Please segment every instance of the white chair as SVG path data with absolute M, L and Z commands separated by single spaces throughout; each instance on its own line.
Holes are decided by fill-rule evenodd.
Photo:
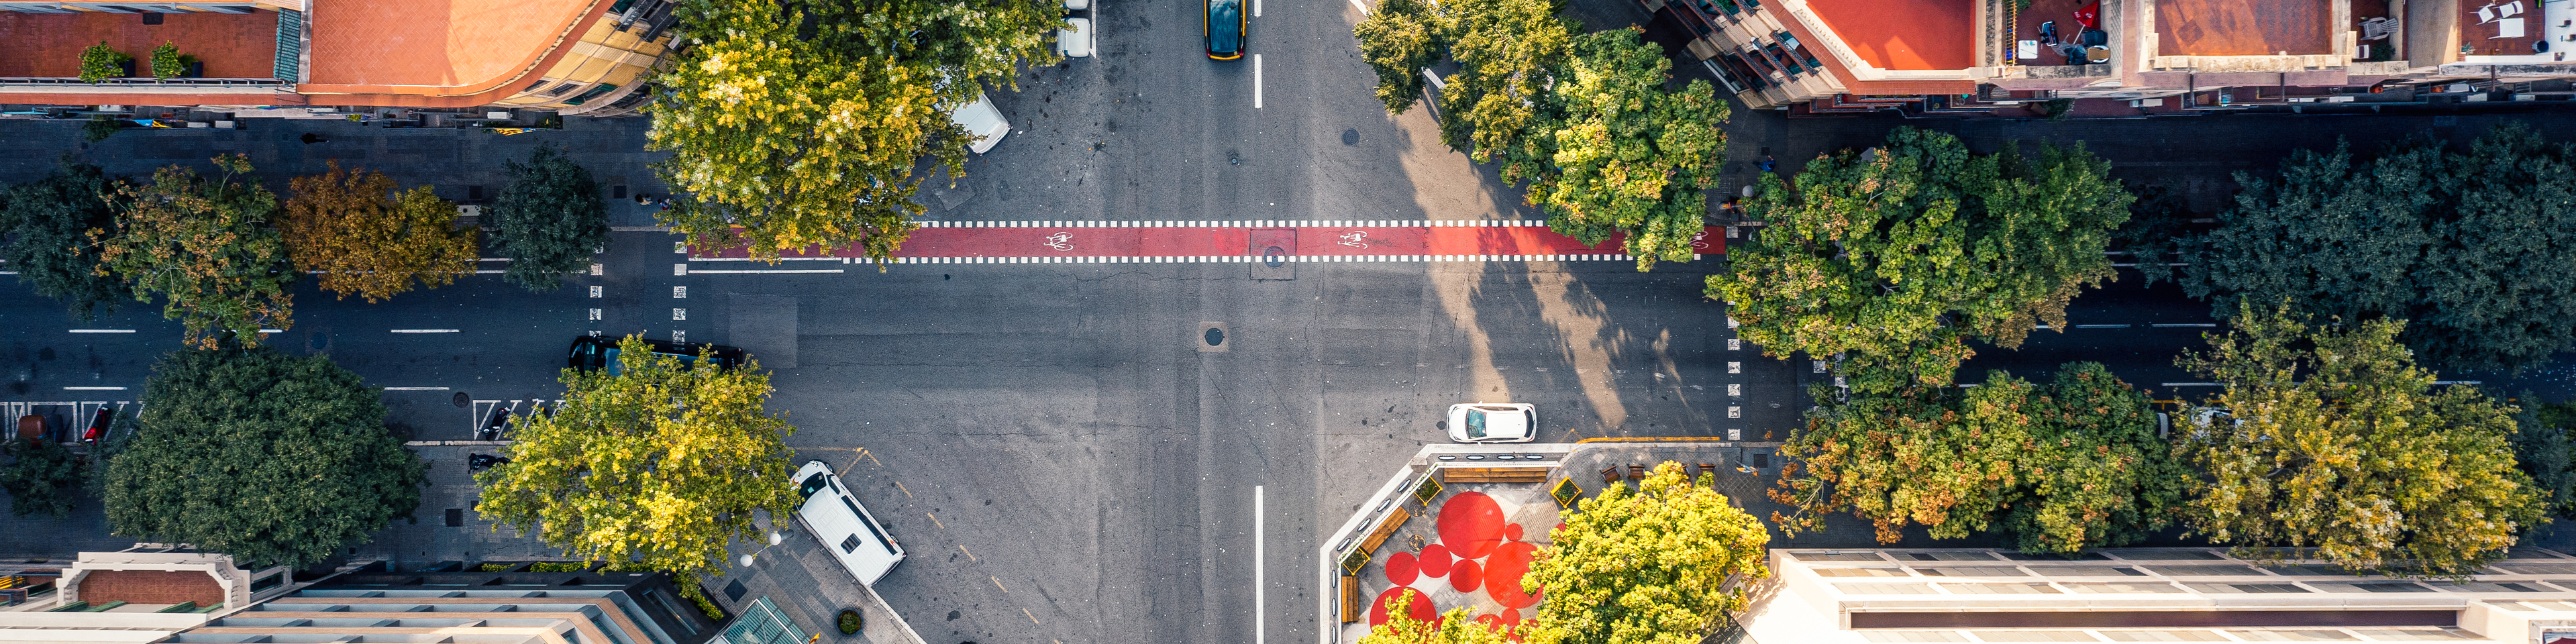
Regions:
M 2525 20 L 2521 18 L 2505 18 L 2497 21 L 2498 35 L 2490 38 L 2521 38 L 2526 36 Z
M 2486 24 L 2496 21 L 2497 17 L 2491 6 L 2481 7 L 2474 11 L 2479 18 L 2479 24 Z
M 2498 6 L 2497 16 L 2502 17 L 2509 17 L 2522 14 L 2524 11 L 2523 3 L 2518 0 Z

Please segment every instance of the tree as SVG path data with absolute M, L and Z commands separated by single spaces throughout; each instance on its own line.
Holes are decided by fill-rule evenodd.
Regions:
M 1730 251 L 1727 271 L 1707 278 L 1707 296 L 1727 302 L 1740 336 L 1775 358 L 1843 356 L 1839 371 L 1855 392 L 1885 392 L 1909 384 L 1947 386 L 1960 363 L 1974 354 L 1965 341 L 1973 338 L 2014 349 L 2036 323 L 2062 330 L 2065 304 L 2083 289 L 2115 277 L 2103 252 L 2111 231 L 2127 218 L 2131 196 L 2107 177 L 2108 164 L 2078 147 L 2071 150 L 2044 149 L 2033 166 L 2012 148 L 1995 155 L 1973 155 L 1952 135 L 1898 127 L 1883 148 L 1821 157 L 1807 165 L 1791 191 L 1776 175 L 1765 175 L 1759 193 L 1744 205 L 1750 217 L 1767 222 L 1751 242 Z
M 380 172 L 346 172 L 331 160 L 327 173 L 290 180 L 293 196 L 287 200 L 279 229 L 296 270 L 321 273 L 320 286 L 344 298 L 354 293 L 374 304 L 419 285 L 432 289 L 452 283 L 458 274 L 471 274 L 478 258 L 475 231 L 455 226 L 456 205 L 434 196 L 426 185 L 395 195 L 395 183 Z
M 12 186 L 0 196 L 0 230 L 15 235 L 0 256 L 38 294 L 65 302 L 73 316 L 84 321 L 115 313 L 128 288 L 122 279 L 100 272 L 100 246 L 90 237 L 90 230 L 115 231 L 117 203 L 124 182 L 109 176 L 93 164 L 66 163 L 42 180 Z
M 176 351 L 162 357 L 148 381 L 138 435 L 106 464 L 105 512 L 115 534 L 147 541 L 194 544 L 206 550 L 230 553 L 250 565 L 299 565 L 327 559 L 340 547 L 363 540 L 398 516 L 409 517 L 418 506 L 427 466 L 387 430 L 380 390 L 323 356 L 295 357 L 270 348 L 226 342 L 213 349 Z
M 1505 178 L 1530 177 L 1529 202 L 1549 211 L 1552 230 L 1595 245 L 1620 232 L 1629 235 L 1624 245 L 1642 273 L 1658 261 L 1689 261 L 1704 230 L 1708 206 L 1703 191 L 1716 185 L 1726 146 L 1721 127 L 1728 117 L 1727 103 L 1716 96 L 1707 81 L 1695 80 L 1676 93 L 1664 90 L 1670 63 L 1659 46 L 1639 40 L 1639 30 L 1633 27 L 1577 36 L 1566 70 L 1549 91 L 1561 114 L 1543 138 L 1552 150 L 1547 156 L 1506 164 Z
M 674 153 L 655 169 L 681 198 L 661 219 L 701 249 L 744 245 L 754 257 L 774 258 L 788 249 L 853 246 L 883 261 L 916 226 L 910 219 L 923 210 L 911 197 L 927 175 L 914 170 L 925 156 L 954 177 L 963 175 L 967 134 L 946 113 L 979 98 L 985 82 L 1011 81 L 1019 64 L 1046 65 L 1059 60 L 1048 40 L 1064 23 L 1060 3 L 1038 0 L 1001 0 L 974 4 L 911 0 L 859 4 L 805 1 L 687 0 L 677 10 L 692 27 L 679 61 L 655 80 L 667 92 L 648 109 L 655 113 L 650 147 Z
M 585 269 L 595 250 L 604 247 L 609 237 L 608 213 L 590 173 L 552 147 L 539 146 L 527 163 L 504 162 L 509 179 L 491 210 L 496 220 L 495 237 L 501 253 L 511 260 L 502 279 L 540 293 L 561 288 L 561 274 Z
M 1967 390 L 1911 387 L 1884 394 L 1863 394 L 1819 411 L 1780 453 L 1791 459 L 1770 497 L 1795 509 L 1771 519 L 1788 534 L 1822 529 L 1824 516 L 1844 511 L 1871 522 L 1881 543 L 1896 543 L 1908 525 L 1923 525 L 1932 538 L 1960 538 L 1995 528 L 2015 536 L 2023 552 L 2073 554 L 2087 548 L 2126 546 L 2170 525 L 2189 473 L 2170 459 L 2146 397 L 2095 363 L 2064 364 L 2051 383 L 2039 386 L 1996 370 L 1983 384 Z
M 2555 404 L 2540 404 L 2524 408 L 2515 417 L 2517 429 L 2512 441 L 2517 466 L 2533 481 L 2536 493 L 2544 499 L 2548 516 L 2554 519 L 2576 520 L 2576 437 L 2570 437 L 2571 429 L 2576 429 L 2576 402 L 2563 401 Z M 2527 392 L 2522 397 L 2529 400 L 2532 396 Z
M 722 574 L 728 538 L 758 539 L 762 533 L 753 520 L 757 511 L 782 521 L 792 509 L 790 451 L 782 440 L 795 428 L 761 408 L 772 388 L 754 360 L 732 369 L 694 368 L 674 357 L 657 355 L 636 335 L 620 343 L 618 372 L 565 370 L 560 380 L 568 387 L 563 408 L 551 415 L 533 414 L 513 419 L 517 442 L 502 449 L 510 461 L 476 475 L 484 490 L 476 511 L 491 520 L 538 532 L 546 543 L 580 559 L 609 561 L 612 568 L 670 571 L 683 577 L 684 594 L 700 596 L 695 577 Z
M 1551 535 L 1554 544 L 1541 550 L 1523 582 L 1527 587 L 1544 588 L 1548 598 L 1520 629 L 1525 641 L 1535 644 L 1613 643 L 1695 644 L 1747 605 L 1748 586 L 1771 575 L 1764 561 L 1768 536 L 1760 521 L 1733 506 L 1728 498 L 1712 489 L 1710 476 L 1695 484 L 1684 476 L 1680 464 L 1666 460 L 1632 490 L 1613 484 L 1596 497 L 1578 502 Z
M 100 247 L 101 273 L 112 274 L 130 283 L 137 301 L 149 301 L 154 294 L 165 298 L 164 316 L 184 322 L 188 342 L 207 349 L 217 347 L 227 331 L 243 345 L 257 345 L 261 328 L 291 328 L 292 285 L 296 279 L 280 234 L 268 225 L 279 209 L 275 195 L 259 185 L 235 180 L 252 169 L 245 155 L 214 158 L 223 175 L 209 179 L 176 164 L 156 171 L 151 183 L 121 188 L 120 203 L 125 204 L 113 233 L 93 228 L 87 235 Z
M 2287 299 L 2297 311 L 2355 321 L 2385 318 L 2409 320 L 2402 340 L 2428 363 L 2454 369 L 2524 369 L 2547 361 L 2553 353 L 2576 345 L 2576 289 L 2576 144 L 2550 144 L 2518 121 L 2491 129 L 2464 152 L 2453 152 L 2429 135 L 2392 146 L 2372 161 L 2359 161 L 2344 144 L 2329 153 L 2300 150 L 2285 161 L 2277 178 L 2259 179 L 2240 172 L 2238 182 L 2247 187 L 2195 252 L 2181 282 L 2189 294 L 2210 299 L 2217 316 L 2233 314 L 2241 300 L 2266 306 Z
M 1501 630 L 1468 619 L 1469 609 L 1465 607 L 1455 608 L 1431 622 L 1417 621 L 1410 612 L 1412 601 L 1423 598 L 1419 592 L 1405 592 L 1387 602 L 1387 622 L 1372 627 L 1356 644 L 1507 644 L 1513 641 Z
M 2211 410 L 2177 431 L 2179 457 L 2203 472 L 2190 494 L 2188 528 L 2216 541 L 2239 544 L 2240 556 L 2258 559 L 2315 558 L 2351 569 L 2434 576 L 2465 576 L 2502 557 L 2517 531 L 2540 520 L 2545 504 L 2516 466 L 2508 438 L 2514 433 L 2513 408 L 2489 399 L 2469 385 L 2435 388 L 2433 375 L 2417 366 L 2398 340 L 2404 322 L 2388 320 L 2312 326 L 2285 305 L 2265 311 L 2243 303 L 2226 335 L 2211 337 L 2210 351 L 2187 353 L 2180 364 L 2223 384 L 2223 392 L 2201 403 Z M 2315 555 L 2294 554 L 2278 548 L 2315 548 Z
M 1438 4 L 1422 0 L 1384 0 L 1356 26 L 1354 33 L 1362 53 L 1379 79 L 1375 92 L 1390 113 L 1400 114 L 1408 110 L 1423 93 L 1426 80 L 1424 70 L 1446 58 L 1450 35 L 1456 28 L 1449 15 Z
M 84 481 L 88 478 L 79 457 L 58 442 L 9 440 L 0 449 L 13 459 L 9 465 L 0 468 L 0 489 L 5 489 L 11 497 L 10 512 L 23 518 L 46 514 L 57 519 L 67 517 L 73 509 Z

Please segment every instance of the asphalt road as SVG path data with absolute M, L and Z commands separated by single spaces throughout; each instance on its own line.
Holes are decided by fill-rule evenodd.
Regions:
M 463 439 L 489 403 L 556 398 L 560 351 L 576 335 L 638 333 L 746 346 L 776 371 L 774 409 L 788 411 L 802 456 L 830 461 L 912 554 L 878 589 L 932 642 L 1304 641 L 1315 637 L 1315 544 L 1419 444 L 1443 441 L 1439 414 L 1451 402 L 1505 400 L 1538 403 L 1545 442 L 1604 436 L 1786 436 L 1806 369 L 1730 343 L 1721 308 L 1698 297 L 1706 265 L 1667 265 L 1643 275 L 1621 264 L 1300 264 L 1284 275 L 1237 264 L 973 265 L 741 264 L 689 260 L 660 232 L 617 232 L 597 276 L 574 276 L 562 291 L 532 294 L 487 275 L 372 305 L 301 290 L 295 325 L 271 340 L 292 350 L 325 352 L 383 387 L 395 419 L 420 439 Z M 947 220 L 1536 219 L 1515 191 L 1441 145 L 1426 110 L 1389 117 L 1367 90 L 1374 80 L 1350 43 L 1351 3 L 1263 1 L 1245 61 L 1208 61 L 1200 52 L 1197 2 L 1096 3 L 1101 56 L 1034 71 L 992 94 L 1016 130 L 955 185 L 925 192 L 931 218 Z M 651 192 L 639 120 L 575 121 L 565 130 L 505 138 L 458 132 L 364 130 L 353 124 L 252 120 L 244 133 L 137 133 L 84 147 L 61 124 L 0 121 L 0 180 L 33 179 L 58 151 L 76 150 L 129 175 L 235 148 L 281 174 L 317 172 L 324 158 L 358 159 L 458 200 L 498 183 L 497 162 L 544 143 L 567 145 L 605 181 Z M 153 357 L 177 347 L 177 328 L 145 304 L 106 320 L 78 323 L 13 281 L 0 281 L 0 340 L 13 401 L 136 400 Z M 2271 162 L 2278 146 L 2325 141 L 2363 121 L 2241 116 L 2194 120 L 2052 124 L 2002 121 L 1943 123 L 1984 149 L 2005 139 L 2082 140 L 2153 175 L 2198 182 Z M 2098 360 L 2143 386 L 2191 380 L 2170 363 L 2199 333 L 2208 307 L 2129 277 L 2075 301 L 2069 318 L 2079 328 L 2035 334 L 2021 350 L 1983 349 L 1962 376 L 2002 367 L 2036 379 L 2065 360 Z M 1787 171 L 1816 152 L 1867 144 L 1898 123 L 1876 119 L 1798 121 L 1739 110 L 1732 169 L 1771 146 Z M 93 505 L 65 523 L 1 522 L 0 555 L 108 541 Z M 1209 323 L 1224 328 L 1224 351 L 1202 351 Z M 299 131 L 331 132 L 331 144 L 290 143 Z M 620 225 L 641 225 L 647 213 L 618 203 Z M 2369 121 L 2376 139 L 2416 121 Z M 361 556 L 454 557 L 451 553 L 361 551 Z M 709 273 L 769 269 L 842 270 L 836 273 Z

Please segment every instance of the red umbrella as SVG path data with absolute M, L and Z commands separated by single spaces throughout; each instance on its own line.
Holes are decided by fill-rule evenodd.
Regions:
M 2100 8 L 2100 2 L 2097 0 L 2078 8 L 2073 13 L 2074 20 L 2085 28 L 2099 28 L 2098 21 L 2098 16 Z

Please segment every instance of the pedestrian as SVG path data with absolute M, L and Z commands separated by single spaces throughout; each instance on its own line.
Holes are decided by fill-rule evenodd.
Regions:
M 327 137 L 311 132 L 305 132 L 300 137 L 301 142 L 308 145 L 328 141 Z
M 1776 164 L 1774 158 L 1769 155 L 1765 155 L 1761 160 L 1757 162 L 1757 167 L 1764 172 L 1774 172 L 1776 168 Z

